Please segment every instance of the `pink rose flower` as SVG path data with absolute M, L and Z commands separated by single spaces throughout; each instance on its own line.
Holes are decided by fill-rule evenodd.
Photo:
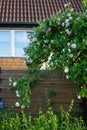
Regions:
M 21 109 L 24 109 L 26 107 L 23 105 L 21 105 Z
M 71 57 L 69 58 L 73 58 L 73 54 L 68 55 Z
M 67 29 L 66 28 L 66 33 L 69 35 L 72 33 Z
M 76 48 L 76 44 L 72 44 L 71 47 L 71 48 L 75 49 L 73 48 Z
M 66 22 L 66 27 L 70 26 L 70 25 L 69 21 L 67 24 Z

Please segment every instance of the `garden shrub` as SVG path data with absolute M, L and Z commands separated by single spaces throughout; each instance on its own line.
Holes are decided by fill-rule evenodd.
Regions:
M 26 49 L 25 47 L 25 52 L 27 56 L 26 61 L 26 63 L 29 69 L 56 69 L 56 70 L 60 69 L 65 72 L 66 78 L 71 80 L 78 85 L 81 89 L 82 90 L 80 94 L 83 97 L 87 97 L 87 9 L 86 11 L 87 7 L 83 12 L 75 12 L 73 8 L 72 8 L 70 4 L 66 4 L 65 6 L 66 10 L 63 12 L 60 11 L 60 12 L 51 18 L 44 20 L 39 22 L 39 26 L 37 28 L 36 27 L 33 35 L 31 38 L 31 43 Z

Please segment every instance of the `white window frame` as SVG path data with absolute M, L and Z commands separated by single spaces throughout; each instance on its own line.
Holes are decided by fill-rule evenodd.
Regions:
M 19 31 L 22 32 L 22 31 L 29 32 L 34 32 L 34 30 L 15 30 L 17 29 L 13 30 L 8 30 L 4 29 L 6 30 L 0 30 L 1 31 L 5 32 L 6 31 L 10 32 L 11 36 L 10 34 L 11 40 L 10 38 L 11 44 L 10 43 L 11 47 L 11 55 L 9 56 L 5 55 L 7 56 L 1 56 L 0 54 L 0 57 L 25 57 L 27 56 L 23 56 L 17 55 L 19 56 L 15 55 L 16 46 L 15 45 L 15 32 Z

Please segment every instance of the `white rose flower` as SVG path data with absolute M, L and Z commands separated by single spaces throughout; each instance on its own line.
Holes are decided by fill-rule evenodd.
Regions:
M 69 50 L 68 48 L 68 52 L 71 52 L 70 48 Z
M 67 46 L 70 46 L 70 42 L 67 42 Z
M 53 43 L 53 40 L 49 41 L 52 43 Z
M 69 71 L 68 66 L 65 66 L 64 71 L 66 73 L 70 72 Z
M 18 93 L 17 89 L 16 91 L 15 91 L 17 95 Z
M 66 79 L 69 79 L 68 75 L 66 75 Z
M 15 105 L 17 107 L 21 106 L 20 105 L 19 102 L 16 102 Z
M 48 43 L 48 40 L 44 40 L 45 43 Z
M 69 19 L 67 19 L 66 18 L 65 23 L 69 23 Z
M 60 18 L 57 18 L 58 21 L 60 21 Z
M 17 84 L 17 82 L 13 82 L 13 86 L 14 88 Z
M 73 12 L 74 10 L 75 9 L 71 8 L 70 12 Z
M 65 49 L 61 50 L 64 52 L 65 52 Z
M 81 96 L 79 95 L 76 96 L 78 97 L 76 98 L 81 99 Z
M 69 17 L 69 20 L 73 19 L 71 18 L 73 17 Z
M 34 37 L 32 40 L 32 42 L 36 42 L 37 40 L 38 39 Z
M 17 93 L 16 96 L 19 97 L 20 97 L 19 93 Z
M 62 26 L 63 28 L 65 24 L 65 23 L 63 21 Z
M 69 17 L 71 17 L 71 14 L 69 13 L 66 15 Z

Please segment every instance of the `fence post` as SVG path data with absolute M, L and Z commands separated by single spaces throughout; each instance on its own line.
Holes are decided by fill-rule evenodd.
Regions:
M 86 126 L 87 124 L 87 98 L 83 98 L 82 100 L 83 108 L 83 118 L 85 122 Z
M 1 66 L 0 68 L 0 84 L 1 82 Z

